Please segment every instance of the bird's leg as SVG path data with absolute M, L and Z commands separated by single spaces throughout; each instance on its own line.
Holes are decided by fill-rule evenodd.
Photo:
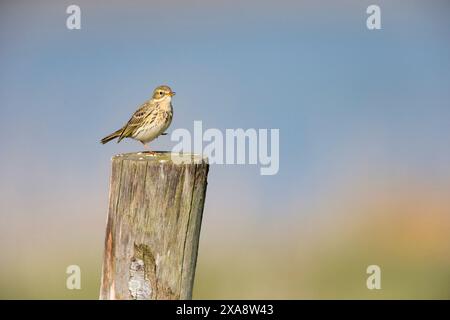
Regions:
M 155 152 L 153 151 L 151 151 L 150 147 L 145 143 L 142 142 L 145 150 L 146 150 L 147 153 L 151 154 L 155 154 Z

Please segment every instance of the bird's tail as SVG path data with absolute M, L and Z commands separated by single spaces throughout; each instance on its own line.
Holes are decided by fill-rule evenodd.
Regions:
M 107 136 L 102 139 L 101 138 L 101 143 L 104 144 L 110 141 L 115 139 L 116 138 L 120 137 L 121 133 L 122 133 L 122 129 L 120 129 L 111 134 Z

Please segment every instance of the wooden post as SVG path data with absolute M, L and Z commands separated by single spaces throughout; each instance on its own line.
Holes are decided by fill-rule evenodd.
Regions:
M 112 171 L 110 183 L 109 208 L 106 231 L 103 268 L 100 293 L 100 299 L 191 299 L 197 256 L 198 247 L 209 166 L 206 159 L 198 155 L 188 155 L 190 163 L 180 163 L 179 155 L 159 152 L 153 155 L 148 153 L 132 153 L 113 156 L 112 161 Z M 186 153 L 183 157 L 186 161 Z

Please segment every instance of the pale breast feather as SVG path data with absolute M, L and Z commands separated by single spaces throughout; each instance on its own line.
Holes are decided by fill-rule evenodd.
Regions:
M 143 121 L 143 125 L 136 128 L 132 137 L 145 143 L 153 140 L 164 132 L 169 126 L 172 120 L 173 115 L 171 111 L 165 110 L 160 110 L 162 109 L 158 106 L 149 113 Z

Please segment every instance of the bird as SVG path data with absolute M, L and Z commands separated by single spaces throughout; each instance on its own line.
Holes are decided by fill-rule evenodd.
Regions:
M 148 146 L 148 143 L 152 141 L 161 135 L 166 135 L 165 131 L 171 124 L 173 116 L 173 109 L 171 101 L 175 93 L 168 85 L 160 85 L 154 89 L 152 98 L 143 103 L 135 112 L 129 120 L 123 127 L 101 139 L 101 143 L 104 144 L 117 138 L 117 144 L 124 138 L 131 138 L 141 142 L 148 151 L 148 152 L 153 153 Z

